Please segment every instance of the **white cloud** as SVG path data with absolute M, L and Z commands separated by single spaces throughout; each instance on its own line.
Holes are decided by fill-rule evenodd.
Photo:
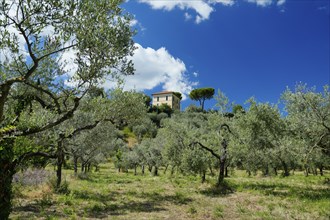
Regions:
M 281 5 L 285 4 L 286 0 L 278 0 L 277 2 L 277 6 L 283 6 Z
M 252 3 L 254 3 L 258 5 L 258 6 L 265 7 L 271 5 L 273 2 L 273 0 L 247 0 L 247 2 Z
M 187 95 L 198 83 L 190 81 L 189 77 L 186 73 L 186 67 L 183 61 L 178 58 L 173 57 L 164 47 L 162 47 L 156 50 L 150 47 L 144 48 L 140 45 L 136 44 L 137 48 L 133 57 L 132 58 L 136 70 L 134 75 L 124 77 L 124 89 L 129 90 L 134 89 L 138 91 L 149 90 L 154 88 L 158 86 L 161 86 L 163 90 L 168 90 L 180 92 L 183 94 L 183 99 L 186 99 Z M 106 89 L 114 87 L 114 82 L 108 80 L 104 85 Z
M 215 3 L 220 3 L 226 6 L 231 6 L 236 2 L 233 0 L 210 0 L 209 2 L 214 4 Z
M 215 11 L 214 6 L 220 4 L 226 6 L 231 6 L 235 4 L 238 0 L 137 0 L 141 3 L 145 3 L 149 5 L 156 10 L 163 10 L 170 11 L 176 8 L 186 11 L 188 10 L 192 10 L 196 12 L 195 19 L 195 23 L 199 23 L 206 20 L 210 17 L 211 13 Z M 268 6 L 276 2 L 276 6 L 281 6 L 285 4 L 286 0 L 244 0 L 247 2 L 255 4 L 259 6 L 264 7 Z M 185 19 L 190 20 L 192 15 L 185 12 Z
M 154 9 L 161 9 L 169 11 L 173 10 L 174 8 L 178 8 L 182 10 L 186 10 L 190 9 L 194 10 L 197 14 L 195 18 L 195 22 L 198 23 L 204 20 L 208 20 L 210 15 L 214 10 L 210 3 L 203 0 L 193 0 L 195 1 L 188 0 L 178 0 L 174 1 L 162 0 L 139 0 L 139 2 L 148 4 Z
M 206 20 L 201 17 L 202 16 L 197 15 L 195 21 L 196 24 L 198 24 L 202 22 L 204 20 Z
M 193 76 L 196 77 L 198 77 L 199 73 L 198 75 L 198 72 L 193 72 Z
M 186 22 L 187 21 L 192 19 L 192 15 L 190 15 L 190 14 L 186 12 L 184 15 L 185 17 Z

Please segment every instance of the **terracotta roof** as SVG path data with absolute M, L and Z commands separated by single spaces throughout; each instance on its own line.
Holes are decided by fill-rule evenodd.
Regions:
M 166 94 L 171 94 L 174 92 L 172 91 L 164 91 L 160 92 L 154 93 L 151 95 L 155 95 Z

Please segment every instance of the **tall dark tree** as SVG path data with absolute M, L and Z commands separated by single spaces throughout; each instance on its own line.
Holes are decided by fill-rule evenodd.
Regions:
M 204 109 L 204 104 L 205 100 L 209 100 L 209 99 L 213 98 L 215 92 L 214 88 L 198 88 L 200 89 L 195 89 L 190 92 L 189 96 L 191 99 L 199 102 L 202 109 L 203 111 Z

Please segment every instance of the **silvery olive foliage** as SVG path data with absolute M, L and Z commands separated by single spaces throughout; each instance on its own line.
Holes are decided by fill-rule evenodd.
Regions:
M 16 135 L 27 135 L 46 130 L 61 123 L 72 116 L 73 112 L 77 109 L 80 100 L 92 85 L 102 82 L 104 77 L 118 73 L 123 74 L 133 74 L 132 62 L 126 58 L 133 53 L 134 47 L 131 37 L 133 33 L 129 24 L 130 19 L 128 15 L 123 14 L 118 5 L 121 1 L 111 1 L 107 0 L 97 1 L 43 1 L 39 0 L 23 1 L 5 1 L 1 2 L 0 30 L 1 44 L 0 75 L 1 79 L 0 88 L 0 122 L 2 127 L 8 130 L 0 132 L 1 138 Z
M 322 92 L 317 92 L 315 88 L 309 88 L 307 85 L 300 83 L 295 88 L 293 92 L 288 88 L 282 95 L 282 99 L 285 105 L 285 109 L 288 114 L 287 118 L 290 131 L 291 129 L 293 135 L 300 142 L 299 147 L 299 153 L 301 161 L 308 174 L 308 169 L 315 167 L 321 169 L 325 166 L 329 166 L 330 158 L 330 93 L 328 84 L 324 87 Z
M 164 154 L 165 163 L 177 168 L 181 172 L 186 174 L 190 173 L 195 174 L 200 174 L 203 176 L 209 168 L 214 166 L 219 158 L 213 157 L 215 156 L 209 152 L 211 151 L 218 155 L 222 155 L 224 153 L 220 143 L 227 137 L 226 131 L 221 131 L 221 125 L 227 123 L 227 119 L 217 113 L 198 113 L 184 112 L 182 113 L 173 115 L 172 117 L 163 121 L 163 126 L 158 133 L 157 138 L 162 140 L 164 144 L 163 154 Z M 208 147 L 204 148 L 196 144 L 198 142 Z
M 245 169 L 250 172 L 255 172 L 258 170 L 262 170 L 266 176 L 269 174 L 270 170 L 282 167 L 282 165 L 287 166 L 291 164 L 290 160 L 294 160 L 293 154 L 295 153 L 295 149 L 288 148 L 290 141 L 289 137 L 290 133 L 288 130 L 287 123 L 285 119 L 281 117 L 279 110 L 276 105 L 272 105 L 268 103 L 258 103 L 253 99 L 249 99 L 249 107 L 245 113 L 235 118 L 237 129 L 239 136 L 239 140 L 234 141 L 237 151 L 233 150 L 231 154 L 236 155 L 236 162 Z
M 62 132 L 67 132 L 70 134 L 81 129 L 81 131 L 72 136 L 69 135 L 65 146 L 67 153 L 79 159 L 81 163 L 90 163 L 97 165 L 113 155 L 113 152 L 121 148 L 125 148 L 125 144 L 123 138 L 119 129 L 123 126 L 136 123 L 141 117 L 145 116 L 147 110 L 143 101 L 143 97 L 140 93 L 123 91 L 119 89 L 117 89 L 108 93 L 108 98 L 99 97 L 95 97 L 91 99 L 87 99 L 82 105 L 82 109 L 76 112 L 75 116 L 61 126 Z

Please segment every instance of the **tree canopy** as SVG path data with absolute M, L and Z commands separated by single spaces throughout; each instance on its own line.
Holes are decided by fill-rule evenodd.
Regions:
M 197 88 L 199 89 L 195 89 L 190 92 L 189 96 L 192 100 L 199 101 L 200 105 L 202 109 L 203 111 L 204 109 L 204 104 L 205 100 L 209 100 L 209 99 L 213 98 L 213 96 L 215 92 L 214 88 Z

